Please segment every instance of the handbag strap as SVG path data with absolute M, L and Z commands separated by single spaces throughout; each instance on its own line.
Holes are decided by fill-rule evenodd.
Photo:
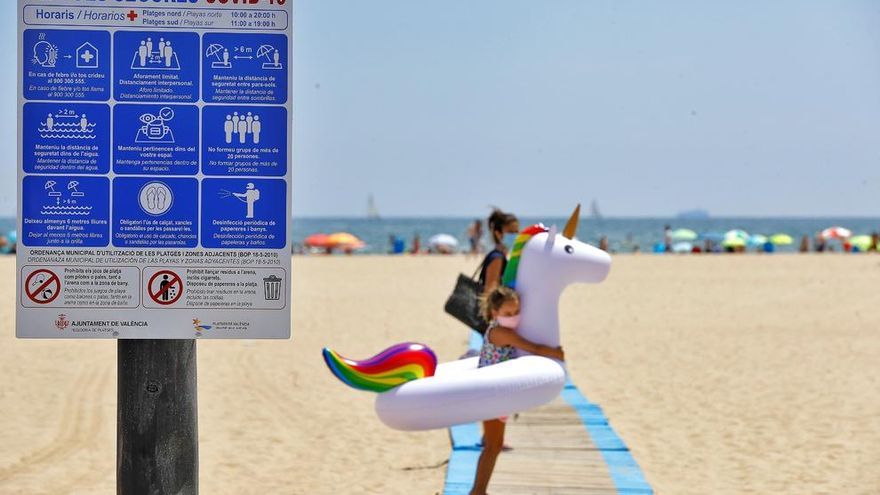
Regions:
M 479 274 L 483 268 L 483 267 L 485 263 L 481 262 L 477 267 L 471 277 L 472 280 L 477 280 Z
M 478 280 L 478 276 L 484 268 L 494 257 L 490 256 L 497 250 L 493 250 L 484 257 L 483 261 L 479 264 L 471 277 L 472 280 Z M 499 252 L 499 254 L 504 254 Z

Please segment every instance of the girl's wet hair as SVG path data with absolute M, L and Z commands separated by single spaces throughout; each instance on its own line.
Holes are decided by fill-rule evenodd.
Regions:
M 490 321 L 493 319 L 492 312 L 500 309 L 506 302 L 519 300 L 517 293 L 511 288 L 504 286 L 498 286 L 487 294 L 481 299 L 481 311 L 486 321 Z
M 487 223 L 495 243 L 500 242 L 503 235 L 504 226 L 512 222 L 518 221 L 517 217 L 511 213 L 504 212 L 498 208 L 494 208 L 488 219 Z

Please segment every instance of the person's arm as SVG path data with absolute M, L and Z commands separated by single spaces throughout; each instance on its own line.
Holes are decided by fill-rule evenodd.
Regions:
M 492 329 L 489 340 L 492 344 L 499 345 L 509 345 L 536 355 L 552 358 L 559 360 L 564 361 L 564 353 L 561 347 L 555 348 L 540 344 L 534 343 L 524 338 L 513 330 L 508 328 L 499 326 Z
M 502 276 L 501 269 L 502 261 L 500 256 L 496 256 L 486 267 L 485 280 L 485 285 L 483 295 L 486 296 L 499 285 Z

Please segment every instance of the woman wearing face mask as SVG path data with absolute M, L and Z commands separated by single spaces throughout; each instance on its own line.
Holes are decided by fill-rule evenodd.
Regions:
M 512 245 L 519 231 L 519 223 L 517 217 L 510 213 L 506 213 L 496 208 L 489 217 L 487 223 L 494 246 L 492 251 L 487 254 L 483 261 L 479 279 L 484 288 L 483 297 L 500 285 L 504 270 L 506 268 L 508 247 Z
M 485 367 L 515 358 L 515 349 L 521 349 L 533 354 L 560 360 L 564 360 L 564 354 L 561 347 L 555 348 L 534 343 L 523 338 L 516 332 L 519 322 L 519 298 L 515 291 L 505 286 L 499 286 L 489 292 L 482 302 L 484 316 L 490 324 L 484 335 L 478 366 Z M 478 462 L 474 485 L 469 495 L 485 495 L 498 456 L 503 448 L 506 417 L 483 421 L 483 449 Z

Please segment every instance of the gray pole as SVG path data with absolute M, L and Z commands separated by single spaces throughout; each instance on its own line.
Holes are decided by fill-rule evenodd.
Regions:
M 151 495 L 155 494 L 198 495 L 197 373 L 195 340 L 123 340 L 118 340 L 117 469 L 117 495 Z

